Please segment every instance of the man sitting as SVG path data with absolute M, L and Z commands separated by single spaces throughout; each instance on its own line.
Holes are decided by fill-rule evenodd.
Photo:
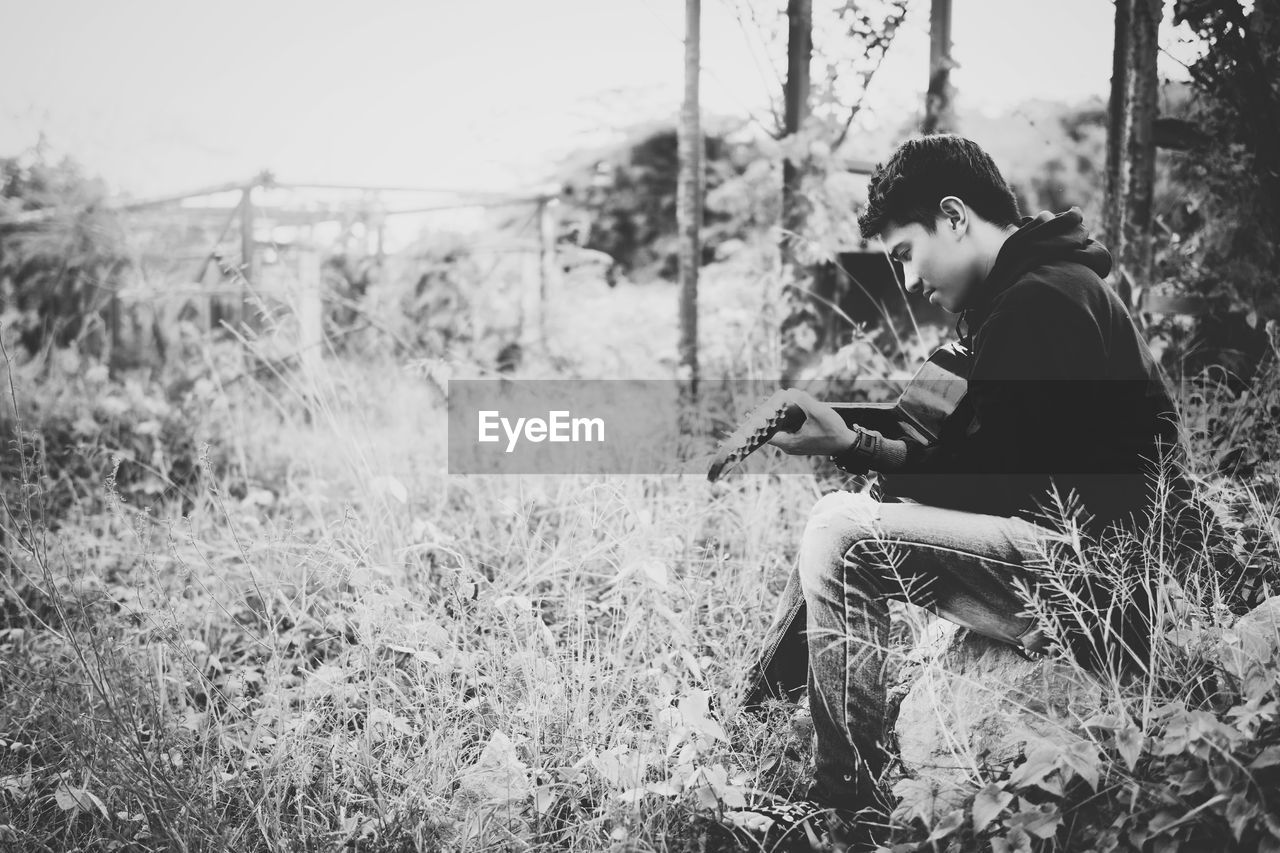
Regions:
M 889 805 L 878 782 L 887 761 L 881 744 L 886 724 L 885 650 L 889 640 L 889 598 L 907 599 L 971 630 L 1036 653 L 1048 646 L 1018 589 L 1034 585 L 1034 568 L 1060 514 L 1046 513 L 1052 491 L 1078 499 L 1084 530 L 1097 536 L 1110 525 L 1140 524 L 1154 502 L 1150 462 L 1177 444 L 1177 413 L 1155 360 L 1116 293 L 1102 281 L 1113 265 L 1108 251 L 1086 233 L 1079 210 L 1020 219 L 1014 194 L 990 158 L 977 144 L 957 136 L 941 135 L 907 141 L 871 176 L 868 205 L 859 222 L 864 237 L 878 236 L 905 270 L 909 289 L 920 289 L 934 303 L 958 315 L 972 359 L 967 394 L 931 448 L 849 427 L 831 407 L 799 391 L 788 392 L 808 416 L 797 433 L 778 433 L 770 442 L 790 454 L 830 455 L 848 472 L 882 472 L 885 500 L 843 491 L 824 496 L 814 507 L 804 532 L 798 559 L 753 675 L 746 703 L 756 705 L 767 696 L 797 696 L 807 686 L 816 742 L 816 772 L 808 798 L 816 806 L 863 816 L 831 831 L 837 841 L 869 844 Z M 1143 644 L 1140 635 L 1127 648 L 1131 664 L 1142 666 Z

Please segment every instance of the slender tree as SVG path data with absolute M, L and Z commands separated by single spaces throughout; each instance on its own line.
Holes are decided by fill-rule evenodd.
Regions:
M 834 338 L 823 317 L 830 309 L 813 294 L 827 257 L 843 236 L 856 236 L 852 206 L 842 199 L 833 205 L 829 195 L 848 159 L 841 150 L 848 140 L 869 87 L 905 17 L 908 0 L 787 0 L 785 33 L 775 24 L 777 0 L 724 0 L 735 12 L 745 35 L 758 38 L 766 54 L 781 56 L 785 36 L 785 79 L 780 66 L 774 67 L 782 99 L 772 99 L 771 121 L 760 123 L 781 141 L 782 186 L 780 210 L 779 279 L 782 286 L 780 337 L 783 381 L 794 379 Z M 814 57 L 820 72 L 814 77 Z M 848 223 L 838 221 L 847 212 Z
M 1161 0 L 1116 0 L 1115 35 L 1109 109 L 1103 226 L 1104 239 L 1120 266 L 1120 293 L 1127 303 L 1132 297 L 1125 276 L 1138 286 L 1149 286 L 1152 269 L 1152 205 L 1155 176 L 1155 150 L 1153 128 L 1157 110 L 1158 80 L 1157 73 L 1158 31 L 1163 12 Z
M 951 24 L 952 0 L 931 0 L 930 28 L 931 44 L 930 49 L 929 76 L 922 132 L 926 134 L 943 133 L 953 129 L 952 101 L 952 90 L 949 74 L 953 64 L 951 57 Z
M 799 241 L 803 238 L 809 208 L 801 189 L 803 167 L 797 146 L 784 147 L 782 202 L 781 211 L 780 272 L 786 291 L 786 314 L 782 326 L 783 379 L 790 382 L 817 347 L 820 321 L 808 298 L 814 276 L 798 257 Z M 811 0 L 788 0 L 787 13 L 788 26 L 787 75 L 784 87 L 784 139 L 799 133 L 810 113 L 810 105 L 813 9 Z
M 703 147 L 699 111 L 700 39 L 700 0 L 686 0 L 685 69 L 684 98 L 678 136 L 678 153 L 680 165 L 678 184 L 678 229 L 679 233 L 680 323 L 679 352 L 681 367 L 688 377 L 690 394 L 696 396 L 698 373 L 697 318 L 697 288 L 700 257 L 700 234 L 702 215 L 702 175 Z

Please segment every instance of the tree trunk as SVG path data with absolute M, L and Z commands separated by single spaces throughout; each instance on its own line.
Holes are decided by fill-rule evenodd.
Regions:
M 680 318 L 679 359 L 683 377 L 688 380 L 689 397 L 696 399 L 698 372 L 697 321 L 697 286 L 701 250 L 700 237 L 702 214 L 702 174 L 703 148 L 699 111 L 700 41 L 700 0 L 686 0 L 685 75 L 684 98 L 678 136 L 678 153 L 680 165 L 678 185 L 678 226 L 679 238 Z
M 1118 266 L 1118 290 L 1128 304 L 1134 299 L 1129 284 L 1145 288 L 1151 284 L 1153 258 L 1152 237 L 1152 205 L 1155 174 L 1155 151 L 1153 129 L 1157 108 L 1158 81 L 1156 63 L 1158 48 L 1157 36 L 1162 14 L 1161 0 L 1116 0 L 1115 38 L 1109 110 L 1104 210 L 1102 228 L 1104 239 Z
M 922 130 L 925 135 L 950 132 L 954 126 L 952 107 L 952 90 L 949 75 L 952 66 L 951 53 L 951 24 L 952 0 L 931 0 L 930 31 L 931 38 L 929 68 L 929 77 Z
M 798 248 L 805 232 L 808 218 L 808 204 L 802 193 L 803 162 L 793 145 L 784 156 L 781 215 L 782 233 L 780 243 L 780 276 L 786 291 L 784 302 L 786 313 L 782 326 L 783 381 L 790 381 L 816 355 L 820 341 L 820 321 L 809 297 L 813 275 L 799 260 Z M 788 51 L 788 71 L 784 91 L 784 137 L 791 137 L 800 131 L 809 115 L 810 67 L 812 52 L 812 0 L 788 0 L 787 12 L 789 28 Z

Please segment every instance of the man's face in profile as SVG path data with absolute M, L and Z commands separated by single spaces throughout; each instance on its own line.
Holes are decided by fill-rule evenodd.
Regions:
M 977 282 L 976 265 L 973 251 L 966 238 L 967 228 L 953 228 L 950 220 L 939 215 L 932 232 L 917 222 L 886 227 L 881 237 L 891 256 L 903 265 L 906 289 L 913 293 L 920 292 L 931 302 L 952 313 L 958 313 L 966 307 Z

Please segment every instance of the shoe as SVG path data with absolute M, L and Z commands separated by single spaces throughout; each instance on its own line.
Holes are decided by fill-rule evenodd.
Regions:
M 870 808 L 855 812 L 844 809 L 832 808 L 811 800 L 767 803 L 725 811 L 725 820 L 736 830 L 747 837 L 762 851 L 773 853 L 871 853 L 881 847 L 889 829 L 888 817 L 880 809 Z

